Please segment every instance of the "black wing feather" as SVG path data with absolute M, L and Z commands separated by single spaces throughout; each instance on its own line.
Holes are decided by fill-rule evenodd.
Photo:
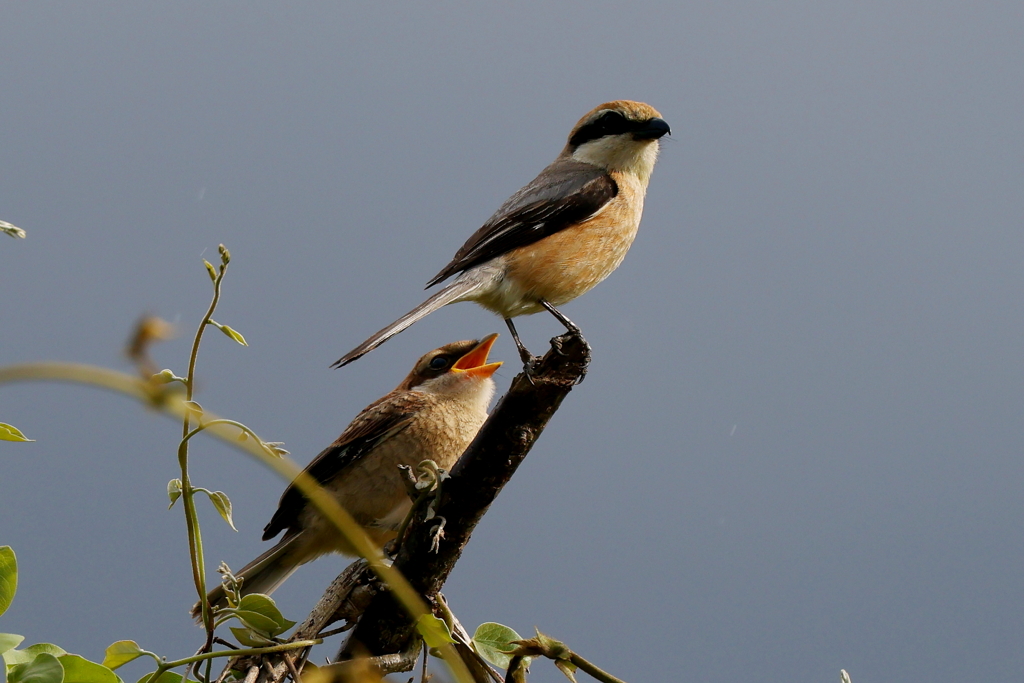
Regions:
M 457 273 L 462 272 L 516 248 L 527 246 L 591 216 L 618 194 L 618 187 L 606 171 L 594 165 L 565 158 L 557 160 L 540 173 L 533 181 L 508 199 L 488 221 L 466 241 L 447 266 L 427 283 L 429 287 Z

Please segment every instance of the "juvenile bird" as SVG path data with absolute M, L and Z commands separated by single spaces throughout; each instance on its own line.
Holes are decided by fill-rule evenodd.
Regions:
M 530 369 L 533 358 L 520 339 L 511 318 L 548 310 L 571 332 L 579 334 L 579 328 L 555 308 L 590 290 L 619 266 L 635 237 L 641 217 L 645 193 L 659 150 L 659 139 L 671 130 L 655 109 L 644 103 L 620 100 L 598 105 L 575 125 L 560 155 L 531 182 L 509 198 L 487 222 L 458 250 L 451 262 L 426 284 L 428 288 L 458 273 L 456 279 L 407 314 L 370 337 L 331 366 L 340 367 L 349 364 L 442 306 L 459 301 L 474 301 L 504 318 L 526 367 Z
M 363 410 L 334 442 L 311 461 L 305 471 L 330 492 L 380 546 L 394 538 L 411 505 L 399 465 L 415 466 L 425 460 L 432 460 L 440 467 L 449 470 L 468 446 L 487 417 L 487 409 L 495 389 L 492 375 L 502 363 L 487 363 L 488 354 L 498 334 L 491 334 L 478 341 L 458 341 L 424 354 L 398 387 Z M 243 579 L 242 594 L 272 592 L 301 565 L 327 553 L 353 554 L 352 548 L 293 484 L 283 492 L 277 510 L 264 530 L 263 540 L 269 540 L 284 530 L 282 540 L 235 574 Z M 211 605 L 224 605 L 226 596 L 220 585 L 208 594 Z M 202 610 L 197 603 L 191 614 L 197 618 Z

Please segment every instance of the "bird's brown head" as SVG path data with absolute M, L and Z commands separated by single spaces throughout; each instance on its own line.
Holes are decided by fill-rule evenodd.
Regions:
M 493 387 L 492 375 L 501 366 L 501 362 L 488 363 L 488 354 L 498 334 L 494 333 L 479 340 L 458 341 L 445 345 L 426 354 L 419 359 L 411 372 L 399 386 L 398 390 L 411 390 L 428 391 L 434 393 L 458 393 L 482 383 Z
M 599 105 L 583 116 L 570 133 L 563 155 L 607 169 L 636 173 L 646 184 L 656 159 L 659 146 L 658 139 L 671 132 L 670 127 L 657 110 L 645 103 L 627 100 L 617 100 Z

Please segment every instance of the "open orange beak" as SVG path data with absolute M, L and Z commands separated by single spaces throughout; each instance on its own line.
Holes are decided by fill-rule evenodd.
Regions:
M 475 378 L 490 378 L 502 364 L 501 362 L 487 364 L 487 358 L 490 350 L 499 335 L 496 333 L 492 333 L 481 340 L 475 347 L 462 357 L 451 367 L 454 372 L 464 372 Z

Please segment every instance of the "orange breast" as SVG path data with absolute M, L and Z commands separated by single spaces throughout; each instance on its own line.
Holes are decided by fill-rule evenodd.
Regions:
M 608 276 L 621 264 L 636 235 L 643 208 L 643 189 L 630 182 L 620 182 L 620 192 L 601 212 L 583 223 L 563 230 L 533 244 L 513 251 L 506 255 L 506 278 L 519 289 L 524 300 L 544 299 L 557 307 L 585 293 Z

